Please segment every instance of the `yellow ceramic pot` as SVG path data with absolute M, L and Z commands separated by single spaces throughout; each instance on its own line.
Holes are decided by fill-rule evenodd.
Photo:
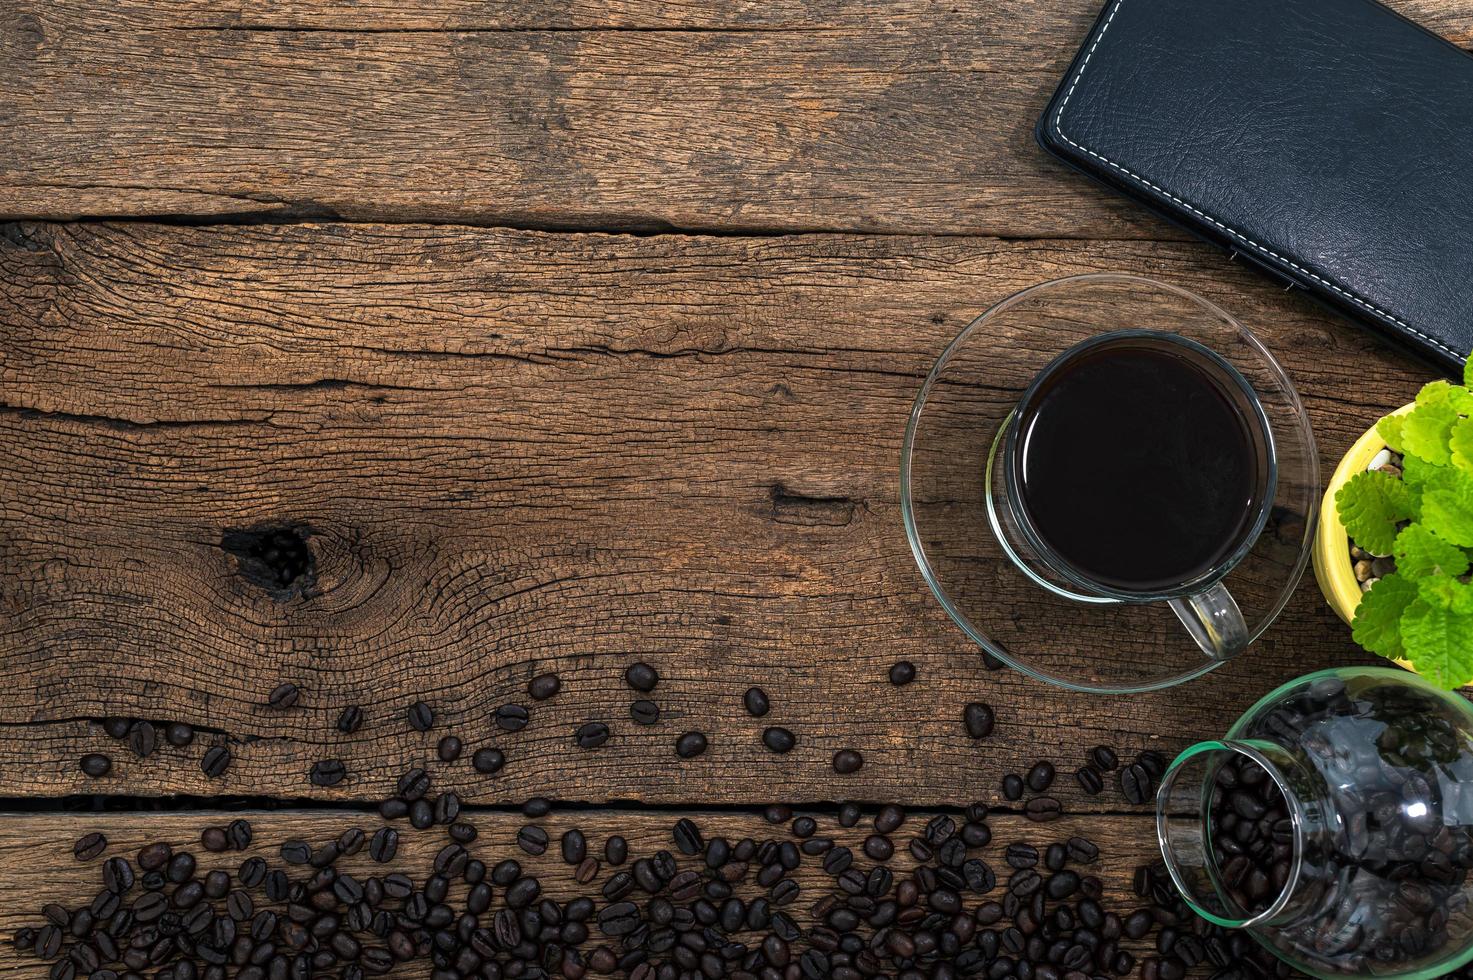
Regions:
M 1364 472 L 1371 461 L 1386 445 L 1373 424 L 1349 449 L 1332 475 L 1321 505 L 1315 543 L 1312 555 L 1313 567 L 1322 592 L 1330 605 L 1343 621 L 1350 624 L 1362 596 L 1360 586 L 1355 577 L 1349 553 L 1349 537 L 1335 507 L 1335 494 L 1357 473 Z M 1411 410 L 1414 405 L 1408 405 L 1392 414 L 1401 414 Z M 1404 667 L 1411 668 L 1404 662 L 1399 662 Z

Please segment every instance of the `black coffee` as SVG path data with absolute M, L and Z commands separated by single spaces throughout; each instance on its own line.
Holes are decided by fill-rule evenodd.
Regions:
M 1270 447 L 1254 403 L 1223 362 L 1166 334 L 1130 334 L 1089 345 L 1055 365 L 1020 410 L 1015 475 L 1027 517 L 1046 546 L 1084 578 L 1116 591 L 1143 594 L 1171 590 L 1195 580 L 1228 559 L 1254 530 L 1269 491 Z

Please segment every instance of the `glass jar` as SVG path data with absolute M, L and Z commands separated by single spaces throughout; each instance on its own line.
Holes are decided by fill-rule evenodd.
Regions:
M 1176 886 L 1197 913 L 1220 926 L 1244 929 L 1281 959 L 1314 977 L 1440 978 L 1473 959 L 1473 705 L 1399 669 L 1365 667 L 1330 670 L 1304 676 L 1273 691 L 1241 717 L 1222 740 L 1199 743 L 1186 750 L 1170 766 L 1158 794 L 1157 831 L 1163 855 Z

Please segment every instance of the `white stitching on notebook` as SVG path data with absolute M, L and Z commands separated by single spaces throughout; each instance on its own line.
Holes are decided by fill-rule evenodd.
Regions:
M 1386 320 L 1402 328 L 1460 360 L 1464 357 L 1443 343 L 1413 327 L 1404 321 L 1256 242 L 1171 193 L 1119 164 L 1071 139 L 1062 131 L 1062 116 L 1089 62 L 1125 0 L 1116 0 L 1106 21 L 1097 34 L 1056 113 L 1053 127 L 1056 134 L 1076 149 L 1093 157 L 1181 206 L 1254 249 L 1284 264 Z

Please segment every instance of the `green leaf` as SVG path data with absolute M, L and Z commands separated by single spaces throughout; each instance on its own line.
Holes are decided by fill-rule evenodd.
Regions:
M 1451 461 L 1449 442 L 1452 427 L 1459 419 L 1458 411 L 1444 398 L 1424 404 L 1419 405 L 1404 417 L 1401 435 L 1405 453 L 1439 465 L 1446 465 Z
M 1404 456 L 1402 465 L 1403 475 L 1402 479 L 1413 491 L 1414 511 L 1417 507 L 1417 501 L 1421 488 L 1430 476 L 1438 472 L 1439 468 L 1425 461 L 1413 456 Z
M 1460 418 L 1451 429 L 1449 446 L 1453 464 L 1465 470 L 1473 470 L 1473 419 L 1467 418 Z
M 1418 590 L 1416 584 L 1402 575 L 1394 573 L 1377 581 L 1363 597 L 1357 608 L 1352 626 L 1354 640 L 1366 650 L 1393 659 L 1401 658 L 1403 654 L 1400 627 L 1401 618 L 1408 605 L 1417 599 Z
M 1338 491 L 1335 499 L 1338 514 L 1356 544 L 1375 555 L 1385 556 L 1390 554 L 1397 534 L 1397 523 L 1413 517 L 1411 491 L 1401 480 L 1381 471 L 1370 471 L 1357 474 Z
M 1464 374 L 1464 385 L 1473 388 L 1473 356 L 1471 356 L 1465 361 Z
M 1412 578 L 1420 578 L 1433 575 L 1460 576 L 1466 573 L 1469 567 L 1469 559 L 1464 550 L 1440 538 L 1423 524 L 1411 524 L 1401 530 L 1397 536 L 1392 553 L 1396 559 L 1397 571 Z
M 1473 474 L 1456 468 L 1446 467 L 1427 471 L 1423 478 L 1421 497 L 1421 523 L 1443 540 L 1464 547 L 1473 546 Z
M 1399 414 L 1385 416 L 1378 422 L 1376 427 L 1378 433 L 1392 451 L 1403 454 L 1402 431 L 1405 420 L 1405 415 Z
M 1407 606 L 1401 617 L 1400 626 L 1402 645 L 1406 657 L 1419 673 L 1435 684 L 1446 689 L 1453 689 L 1473 681 L 1473 610 L 1473 598 L 1453 599 L 1447 608 L 1418 597 Z M 1468 586 L 1454 582 L 1460 589 L 1467 590 Z

